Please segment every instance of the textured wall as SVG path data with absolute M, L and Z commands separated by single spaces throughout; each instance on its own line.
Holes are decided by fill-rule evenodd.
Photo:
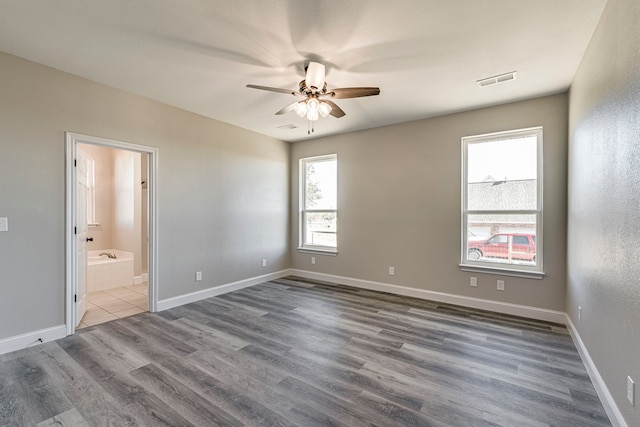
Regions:
M 640 58 L 640 3 L 636 0 L 609 0 L 597 29 L 582 62 L 571 89 L 570 98 L 569 198 L 568 207 L 568 268 L 567 311 L 578 330 L 592 358 L 629 425 L 640 426 L 640 398 L 636 397 L 636 407 L 632 408 L 625 396 L 626 376 L 631 374 L 640 395 L 640 241 L 638 234 L 640 227 Z M 577 308 L 582 305 L 582 322 L 578 322 Z
M 123 92 L 5 54 L 0 52 L 0 216 L 9 217 L 10 232 L 0 234 L 0 339 L 63 324 L 65 307 L 65 130 L 158 148 L 159 228 L 159 298 L 164 299 L 280 270 L 289 266 L 288 234 L 289 178 L 289 144 Z M 195 270 L 203 271 L 203 282 L 194 282 Z M 261 258 L 268 258 L 268 268 L 261 268 Z
M 564 310 L 565 283 L 567 95 L 561 94 L 526 101 L 360 132 L 297 143 L 292 146 L 292 248 L 298 247 L 298 158 L 333 153 L 338 153 L 338 226 L 339 256 L 316 256 L 316 265 L 310 263 L 310 254 L 292 252 L 292 264 L 294 268 L 347 277 L 556 310 Z M 543 280 L 530 279 L 464 272 L 460 270 L 461 174 L 461 137 L 531 127 L 544 126 L 544 262 L 546 275 Z M 506 289 L 502 293 L 496 290 L 496 279 L 506 280 Z M 472 275 L 478 277 L 478 288 L 469 287 L 469 279 Z M 395 266 L 395 276 L 388 276 L 388 266 Z

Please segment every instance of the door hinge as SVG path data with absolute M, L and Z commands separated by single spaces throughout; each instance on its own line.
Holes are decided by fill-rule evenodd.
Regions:
M 77 227 L 74 227 L 74 235 L 78 234 L 77 233 Z
M 74 167 L 77 167 L 77 161 L 78 160 L 74 159 Z
M 77 294 L 75 294 L 74 297 L 74 303 L 77 303 Z

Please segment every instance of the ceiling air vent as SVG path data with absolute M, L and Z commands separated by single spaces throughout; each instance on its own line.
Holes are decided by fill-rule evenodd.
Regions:
M 479 86 L 483 87 L 507 81 L 514 80 L 516 77 L 517 71 L 511 72 L 495 76 L 476 81 Z
M 281 129 L 285 129 L 289 130 L 296 129 L 297 127 L 296 125 L 292 124 L 288 124 L 280 126 L 279 126 L 276 128 Z

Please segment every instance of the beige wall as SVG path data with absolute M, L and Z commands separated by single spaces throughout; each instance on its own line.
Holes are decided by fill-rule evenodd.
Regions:
M 567 95 L 562 94 L 537 99 L 376 129 L 292 144 L 292 248 L 298 247 L 298 159 L 305 157 L 334 153 L 338 154 L 338 236 L 339 254 L 335 256 L 316 255 L 316 264 L 312 266 L 309 254 L 292 251 L 292 267 L 315 272 L 453 294 L 564 311 L 565 281 L 566 160 L 567 130 Z M 546 277 L 540 280 L 471 273 L 460 271 L 461 138 L 465 136 L 530 127 L 544 126 L 544 261 Z M 496 290 L 496 279 L 505 280 L 506 289 L 502 293 Z M 478 288 L 469 287 L 469 279 L 472 275 L 478 277 Z M 395 266 L 395 276 L 388 276 L 388 266 Z
M 570 99 L 569 194 L 568 205 L 568 284 L 566 309 L 622 414 L 630 426 L 640 426 L 640 241 L 637 234 L 640 229 L 640 33 L 640 3 L 636 0 L 609 0 L 571 88 Z M 636 382 L 636 408 L 626 400 L 626 379 L 629 374 Z M 578 322 L 577 307 L 582 305 L 582 321 Z
M 133 253 L 134 259 L 134 276 L 141 276 L 141 246 L 142 242 L 141 199 L 141 154 L 124 150 L 115 150 L 113 155 L 114 159 L 114 171 L 113 180 L 114 184 L 113 201 L 113 217 L 114 221 L 113 234 L 113 248 Z
M 123 92 L 0 52 L 0 95 L 0 216 L 9 218 L 9 232 L 0 233 L 0 339 L 65 324 L 65 130 L 158 148 L 159 258 L 159 298 L 164 299 L 288 268 L 289 144 Z M 203 271 L 203 282 L 194 282 L 195 270 Z M 268 267 L 261 268 L 261 258 L 268 258 Z

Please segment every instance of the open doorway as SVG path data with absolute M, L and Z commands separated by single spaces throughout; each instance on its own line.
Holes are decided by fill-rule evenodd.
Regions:
M 72 334 L 76 329 L 143 312 L 156 310 L 157 281 L 154 243 L 156 239 L 155 214 L 155 169 L 157 161 L 157 150 L 149 147 L 71 133 L 67 133 L 67 301 L 67 333 Z

